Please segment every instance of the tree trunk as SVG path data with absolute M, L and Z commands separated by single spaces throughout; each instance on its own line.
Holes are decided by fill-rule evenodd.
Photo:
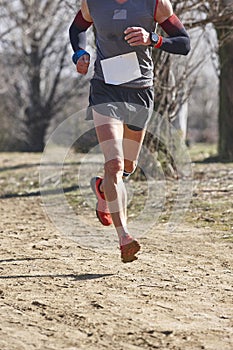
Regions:
M 25 112 L 26 118 L 27 133 L 26 142 L 23 148 L 24 151 L 31 152 L 43 152 L 45 144 L 45 136 L 47 128 L 49 123 L 46 119 L 46 115 L 43 109 L 39 108 L 35 109 L 36 108 L 27 108 Z
M 219 52 L 220 70 L 219 103 L 219 133 L 218 152 L 220 160 L 229 161 L 233 161 L 233 101 L 232 97 L 233 85 L 233 40 L 232 29 L 233 21 L 232 16 L 229 11 L 229 17 L 225 24 L 221 23 L 221 26 L 216 27 L 219 43 Z M 221 3 L 223 10 L 228 5 L 232 9 L 231 0 L 223 0 Z
M 220 46 L 219 52 L 220 66 L 220 83 L 219 100 L 220 104 L 219 109 L 219 138 L 218 151 L 220 159 L 227 161 L 233 161 L 233 101 L 232 97 L 233 87 L 233 38 Z
M 28 69 L 28 74 L 29 106 L 25 110 L 26 141 L 24 148 L 25 151 L 32 152 L 42 152 L 44 148 L 45 142 L 45 134 L 51 118 L 51 110 L 44 107 L 45 101 L 41 97 L 41 63 L 39 47 L 38 43 L 35 44 L 34 33 L 31 48 L 31 52 L 28 56 L 28 60 L 29 64 Z

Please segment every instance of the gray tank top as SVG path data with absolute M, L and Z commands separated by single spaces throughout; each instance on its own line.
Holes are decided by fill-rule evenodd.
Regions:
M 152 48 L 147 46 L 139 45 L 141 46 L 132 47 L 124 40 L 124 30 L 130 26 L 142 27 L 149 32 L 155 31 L 156 24 L 154 18 L 154 14 L 157 0 L 127 0 L 125 3 L 121 4 L 114 0 L 87 0 L 88 7 L 96 29 L 96 41 L 97 55 L 95 63 L 95 70 L 93 78 L 97 79 L 104 80 L 103 74 L 100 62 L 100 60 L 131 52 L 136 52 L 142 76 L 134 80 L 121 85 L 122 86 L 137 88 L 148 87 L 153 85 L 153 71 Z

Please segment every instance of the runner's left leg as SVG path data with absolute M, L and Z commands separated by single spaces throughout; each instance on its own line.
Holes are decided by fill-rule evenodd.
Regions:
M 136 168 L 139 155 L 141 149 L 145 134 L 145 129 L 139 130 L 133 130 L 129 128 L 125 123 L 124 126 L 123 144 L 124 162 L 124 171 L 128 173 L 130 173 L 134 172 L 135 168 Z

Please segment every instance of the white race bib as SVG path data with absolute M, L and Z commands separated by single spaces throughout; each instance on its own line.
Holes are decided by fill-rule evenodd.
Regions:
M 125 54 L 106 59 L 101 60 L 101 64 L 105 81 L 105 83 L 116 85 L 119 85 L 124 83 L 129 82 L 138 78 L 141 77 L 141 72 L 136 52 L 133 52 Z

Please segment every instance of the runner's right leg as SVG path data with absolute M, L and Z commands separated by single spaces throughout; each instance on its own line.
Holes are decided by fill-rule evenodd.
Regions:
M 110 117 L 104 116 L 94 111 L 93 112 L 94 122 L 99 143 L 105 159 L 104 176 L 104 180 L 100 187 L 100 188 L 104 193 L 108 203 L 114 225 L 116 228 L 119 238 L 127 232 L 126 223 L 126 218 L 124 214 L 125 210 L 123 210 L 126 205 L 126 193 L 122 178 L 124 163 L 122 144 L 123 134 L 123 126 L 122 122 Z

